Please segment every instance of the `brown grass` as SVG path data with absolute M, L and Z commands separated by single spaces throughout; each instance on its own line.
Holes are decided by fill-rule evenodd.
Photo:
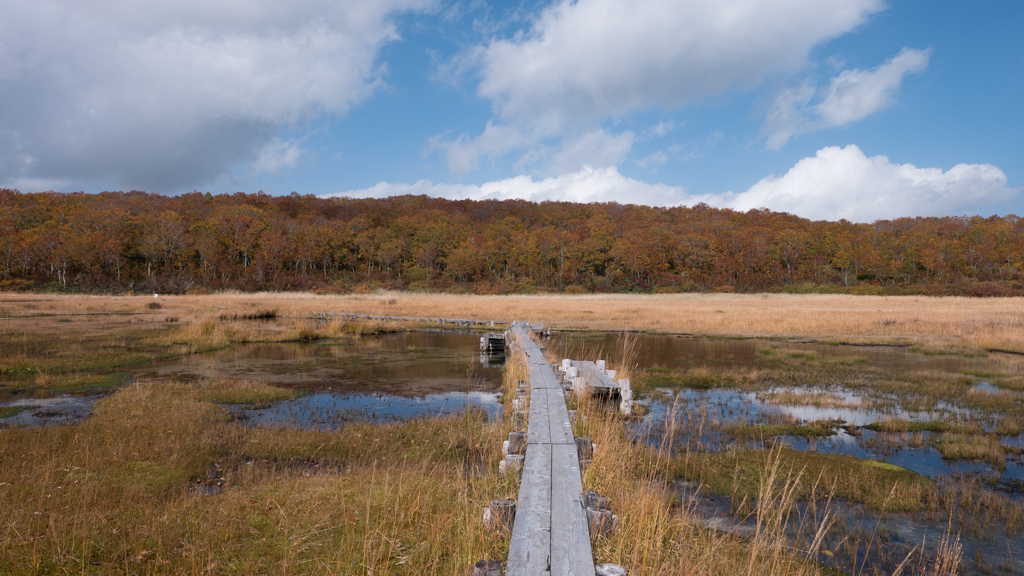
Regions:
M 832 295 L 743 295 L 721 294 L 612 295 L 522 295 L 494 296 L 383 292 L 358 295 L 317 295 L 306 293 L 223 293 L 206 296 L 171 296 L 160 300 L 163 309 L 151 311 L 139 305 L 153 297 L 107 297 L 1 294 L 0 305 L 9 316 L 60 314 L 77 322 L 91 318 L 82 314 L 111 313 L 125 314 L 121 320 L 148 325 L 163 323 L 168 314 L 190 323 L 213 315 L 242 316 L 274 308 L 279 316 L 305 316 L 320 312 L 355 312 L 377 315 L 509 320 L 516 319 L 539 322 L 566 329 L 639 330 L 711 335 L 803 339 L 837 342 L 914 345 L 931 350 L 976 349 L 1024 352 L 1024 298 L 890 297 Z M 33 324 L 56 322 L 56 315 L 33 319 Z M 5 320 L 10 327 L 25 322 Z
M 74 573 L 219 574 L 462 574 L 476 559 L 505 555 L 506 543 L 480 528 L 480 512 L 485 501 L 509 492 L 494 471 L 500 446 L 498 428 L 477 414 L 380 426 L 352 426 L 335 433 L 249 428 L 230 422 L 224 410 L 202 399 L 268 394 L 259 386 L 241 383 L 175 384 L 161 382 L 129 386 L 98 404 L 92 419 L 78 426 L 0 431 L 0 558 L 0 574 Z M 214 473 L 224 492 L 209 496 L 195 495 L 196 485 Z M 472 457 L 491 464 L 481 478 L 466 474 L 466 461 Z

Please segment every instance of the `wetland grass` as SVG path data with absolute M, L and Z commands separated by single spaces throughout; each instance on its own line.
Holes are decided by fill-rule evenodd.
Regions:
M 227 394 L 235 399 L 265 397 L 266 390 L 237 383 L 183 384 L 153 382 L 128 386 L 96 404 L 93 418 L 77 426 L 0 430 L 0 500 L 18 505 L 0 507 L 0 564 L 11 574 L 62 573 L 111 573 L 238 574 L 293 573 L 458 574 L 480 557 L 502 557 L 507 543 L 479 529 L 480 503 L 505 492 L 496 474 L 466 475 L 465 458 L 475 452 L 482 462 L 496 463 L 501 436 L 482 414 L 471 410 L 461 417 L 417 420 L 394 425 L 353 425 L 335 433 L 245 427 L 232 421 L 224 410 L 202 398 Z M 216 464 L 220 485 L 216 494 L 203 497 L 196 487 Z
M 952 460 L 965 459 L 985 461 L 998 470 L 1002 470 L 1006 468 L 1007 449 L 999 441 L 998 437 L 993 435 L 955 433 L 945 433 L 937 440 L 937 448 L 943 458 Z
M 828 486 L 834 496 L 855 503 L 862 503 L 879 510 L 921 510 L 926 506 L 927 495 L 934 491 L 935 483 L 930 479 L 895 465 L 850 456 L 807 452 L 780 448 L 773 451 L 757 450 L 732 450 L 720 452 L 693 452 L 674 457 L 669 464 L 671 477 L 679 477 L 698 482 L 712 492 L 730 497 L 733 502 L 756 501 L 761 490 L 761 480 L 770 457 L 772 466 L 784 474 L 800 474 L 809 481 L 799 483 L 793 489 L 792 498 L 804 501 L 821 498 L 820 492 L 815 494 L 816 487 Z

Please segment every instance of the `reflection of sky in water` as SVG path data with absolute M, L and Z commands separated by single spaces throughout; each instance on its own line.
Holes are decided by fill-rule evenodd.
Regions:
M 420 397 L 395 396 L 386 394 L 342 394 L 319 392 L 290 401 L 278 402 L 268 407 L 253 409 L 242 407 L 230 407 L 232 412 L 245 414 L 251 423 L 279 427 L 296 427 L 325 430 L 334 429 L 355 422 L 372 422 L 377 423 L 423 417 L 434 417 L 461 413 L 470 405 L 484 410 L 492 420 L 501 412 L 500 392 L 455 392 L 430 394 Z
M 243 344 L 212 352 L 158 360 L 138 365 L 130 370 L 130 380 L 162 379 L 187 380 L 224 378 L 265 382 L 274 385 L 302 390 L 310 393 L 293 402 L 285 402 L 263 410 L 253 411 L 252 420 L 275 425 L 322 426 L 329 421 L 382 421 L 460 412 L 470 405 L 480 407 L 493 417 L 497 413 L 504 354 L 481 354 L 479 350 L 480 333 L 436 330 L 363 337 L 357 340 L 329 340 L 316 343 L 271 343 Z M 101 396 L 75 396 L 66 395 L 42 400 L 20 399 L 9 405 L 40 406 L 0 420 L 0 425 L 30 426 L 72 423 L 88 417 L 92 404 Z M 246 411 L 236 407 L 231 411 Z
M 766 404 L 758 400 L 756 393 L 721 389 L 705 391 L 689 389 L 658 389 L 644 404 L 648 411 L 638 424 L 634 425 L 634 433 L 653 445 L 660 444 L 670 413 L 680 421 L 704 419 L 707 425 L 716 421 L 719 425 L 744 422 L 750 424 L 779 421 L 781 415 L 804 421 L 810 421 L 836 418 L 860 426 L 880 420 L 898 417 L 916 421 L 928 421 L 939 417 L 935 412 L 900 412 L 883 414 L 872 410 L 859 411 L 851 408 L 833 408 Z M 798 450 L 847 455 L 890 463 L 933 478 L 959 473 L 974 473 L 1004 480 L 1024 480 L 1024 467 L 1009 459 L 1005 470 L 999 471 L 986 462 L 970 460 L 945 460 L 930 441 L 939 436 L 926 432 L 915 433 L 925 438 L 921 447 L 906 447 L 902 434 L 888 435 L 861 429 L 859 438 L 837 428 L 837 434 L 829 437 L 811 438 L 782 436 L 777 439 L 787 447 Z M 715 426 L 705 425 L 700 449 L 721 450 L 732 440 Z M 1023 446 L 1022 436 L 1002 439 L 1007 446 Z M 674 444 L 682 449 L 691 444 L 682 442 Z M 688 429 L 680 427 L 681 435 Z
M 134 378 L 229 378 L 257 380 L 279 386 L 297 388 L 312 392 L 330 390 L 335 393 L 384 393 L 411 397 L 437 393 L 500 389 L 503 355 L 482 356 L 479 352 L 479 333 L 421 331 L 366 337 L 355 340 L 322 341 L 314 344 L 282 343 L 237 345 L 224 350 L 151 362 L 132 369 Z
M 20 399 L 4 404 L 11 407 L 28 407 L 15 415 L 0 419 L 0 426 L 42 426 L 65 425 L 77 423 L 89 417 L 93 406 L 100 398 L 104 397 L 107 393 L 67 395 L 48 398 L 32 398 Z

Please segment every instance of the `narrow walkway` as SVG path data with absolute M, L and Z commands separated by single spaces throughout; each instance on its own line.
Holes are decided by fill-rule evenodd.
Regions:
M 585 509 L 582 502 L 583 494 L 578 453 L 561 385 L 538 346 L 530 338 L 530 325 L 515 323 L 511 328 L 526 355 L 530 376 L 530 406 L 527 433 L 527 446 L 505 576 L 570 575 L 594 576 L 595 570 Z

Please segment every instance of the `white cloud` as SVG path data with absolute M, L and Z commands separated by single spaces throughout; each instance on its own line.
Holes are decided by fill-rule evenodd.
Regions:
M 478 185 L 437 183 L 425 180 L 410 184 L 382 182 L 370 188 L 337 193 L 331 196 L 366 197 L 377 198 L 408 194 L 460 199 L 521 199 L 533 201 L 613 202 L 659 206 L 693 205 L 699 203 L 742 211 L 761 208 L 792 213 L 806 218 L 863 222 L 909 216 L 936 216 L 972 214 L 987 206 L 994 206 L 1017 197 L 1021 191 L 1007 187 L 1006 174 L 991 164 L 959 164 L 946 171 L 939 168 L 919 168 L 911 164 L 894 164 L 885 156 L 867 157 L 855 144 L 844 147 L 825 147 L 813 157 L 801 159 L 782 177 L 768 176 L 741 193 L 689 195 L 683 187 L 641 181 L 622 176 L 615 167 L 597 168 L 586 166 L 577 172 L 538 180 L 527 175 Z
M 652 154 L 637 161 L 638 165 L 645 168 L 661 165 L 667 163 L 668 157 L 664 151 L 660 150 Z
M 674 120 L 670 119 L 669 121 L 661 121 L 656 125 L 652 126 L 644 131 L 644 136 L 650 138 L 660 138 L 664 136 L 675 129 L 676 125 Z
M 67 0 L 8 0 L 3 3 L 0 40 L 0 181 L 63 181 L 167 191 L 208 181 L 241 163 L 266 161 L 264 146 L 271 145 L 281 128 L 308 120 L 323 112 L 345 113 L 351 105 L 369 96 L 381 83 L 385 68 L 375 62 L 380 47 L 399 38 L 390 19 L 395 11 L 422 7 L 430 0 L 389 0 L 374 2 L 337 2 L 330 0 L 183 1 L 150 3 L 121 0 L 74 2 Z
M 285 168 L 294 168 L 302 153 L 300 146 L 295 141 L 286 141 L 275 139 L 260 150 L 252 166 L 253 174 L 276 173 Z
M 559 0 L 540 12 L 530 29 L 511 38 L 493 40 L 485 46 L 473 48 L 452 62 L 451 68 L 465 71 L 471 63 L 480 68 L 479 95 L 493 103 L 496 125 L 514 126 L 529 141 L 512 146 L 482 137 L 459 136 L 457 143 L 470 143 L 476 157 L 500 155 L 517 148 L 531 148 L 527 157 L 544 157 L 545 140 L 591 131 L 602 119 L 624 116 L 638 109 L 679 107 L 699 98 L 730 90 L 757 87 L 768 75 L 792 73 L 804 66 L 809 51 L 816 45 L 847 32 L 884 7 L 883 0 L 613 0 Z M 467 150 L 460 146 L 449 150 L 449 164 L 465 166 L 476 162 L 450 156 Z
M 980 207 L 995 205 L 1015 198 L 1020 191 L 1007 187 L 1007 178 L 1003 171 L 990 164 L 959 164 L 944 172 L 941 168 L 919 168 L 911 164 L 894 164 L 885 156 L 867 157 L 855 144 L 844 147 L 827 147 L 819 150 L 815 156 L 801 159 L 782 177 L 767 176 L 743 193 L 722 195 L 714 204 L 742 210 L 765 207 L 813 219 L 838 220 L 844 218 L 852 221 L 863 222 L 909 216 L 934 216 L 976 214 Z
M 495 199 L 500 200 L 521 199 L 539 202 L 548 200 L 586 203 L 593 202 L 618 202 L 662 206 L 683 204 L 688 198 L 683 187 L 647 183 L 622 176 L 615 167 L 597 168 L 586 166 L 574 173 L 537 180 L 528 176 L 520 176 L 504 180 L 489 182 L 480 185 L 435 183 L 424 179 L 413 184 L 403 184 L 382 182 L 370 188 L 341 192 L 330 196 L 379 198 L 400 195 L 426 195 L 451 199 L 465 199 L 476 200 Z
M 822 96 L 818 104 L 808 105 L 819 91 L 809 84 L 780 92 L 767 116 L 765 129 L 769 134 L 767 144 L 770 149 L 779 149 L 791 138 L 801 133 L 824 128 L 845 125 L 862 119 L 893 104 L 901 86 L 905 74 L 922 72 L 927 66 L 932 51 L 904 48 L 899 54 L 873 70 L 863 71 L 858 69 L 846 70 L 830 81 L 829 86 L 821 91 Z
M 880 0 L 841 0 L 827 3 L 814 0 L 594 0 L 587 2 L 562 0 L 544 10 L 530 31 L 522 37 L 491 42 L 482 56 L 483 76 L 478 93 L 493 101 L 501 118 L 532 123 L 540 109 L 542 122 L 562 123 L 623 115 L 634 109 L 654 106 L 671 107 L 683 105 L 698 97 L 718 93 L 731 88 L 756 87 L 769 73 L 797 71 L 805 62 L 808 51 L 817 44 L 849 31 L 884 6 Z
M 563 139 L 561 149 L 552 155 L 550 173 L 561 174 L 581 169 L 584 165 L 611 166 L 619 164 L 630 151 L 635 140 L 635 134 L 627 130 L 614 136 L 601 129 L 597 129 L 572 139 Z

